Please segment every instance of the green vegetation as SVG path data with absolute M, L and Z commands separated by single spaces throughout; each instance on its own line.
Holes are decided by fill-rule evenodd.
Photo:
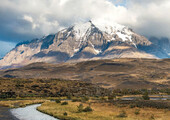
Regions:
M 78 112 L 83 112 L 84 107 L 83 104 L 79 104 L 79 106 L 77 106 L 78 110 Z
M 61 101 L 62 100 L 58 99 L 57 98 L 56 103 L 61 103 Z
M 142 98 L 145 100 L 150 100 L 149 96 L 147 91 L 143 94 Z
M 67 112 L 64 112 L 63 115 L 66 116 L 68 115 Z
M 68 105 L 68 102 L 62 102 L 61 105 Z
M 84 111 L 82 112 L 92 112 L 94 110 L 89 106 L 88 106 L 82 110 Z
M 84 112 L 92 112 L 93 110 L 90 106 L 90 105 L 84 108 L 83 104 L 79 104 L 79 106 L 77 106 L 78 110 L 79 113 Z
M 82 96 L 82 101 L 85 102 L 89 101 L 89 97 L 85 96 L 83 98 Z
M 153 114 L 152 114 L 150 118 L 150 120 L 155 120 L 155 118 Z
M 102 88 L 98 86 L 91 83 L 88 83 L 80 81 L 58 80 L 60 79 L 29 79 L 11 78 L 0 78 L 0 99 L 16 98 L 21 97 L 19 98 L 31 97 L 29 98 L 36 97 L 68 97 L 65 99 L 71 99 L 75 97 L 73 96 L 80 96 L 84 98 L 81 100 L 88 101 L 89 97 L 86 96 L 106 96 L 110 94 L 110 90 Z
M 127 115 L 125 111 L 124 110 L 120 112 L 119 115 L 116 116 L 122 118 L 127 117 Z
M 93 84 L 80 81 L 72 81 L 53 79 L 34 79 L 4 78 L 0 78 L 0 99 L 5 101 L 0 101 L 0 105 L 11 107 L 23 107 L 30 104 L 43 103 L 38 109 L 38 110 L 53 116 L 57 118 L 69 120 L 111 120 L 113 119 L 118 120 L 125 119 L 130 120 L 143 119 L 141 120 L 155 119 L 159 118 L 165 120 L 170 120 L 170 111 L 169 113 L 170 105 L 170 101 L 153 101 L 149 100 L 149 95 L 159 94 L 164 95 L 169 95 L 170 89 L 153 89 L 149 90 L 145 89 L 111 89 L 103 88 Z M 131 96 L 137 96 L 142 99 L 132 101 L 123 101 L 120 99 L 126 95 L 127 96 L 133 95 Z M 66 101 L 67 99 L 72 101 Z M 144 116 L 148 116 L 145 119 Z M 53 102 L 48 101 L 52 100 Z
M 101 102 L 100 100 L 92 100 L 90 99 L 88 103 L 80 102 L 74 102 L 68 101 L 68 105 L 62 105 L 55 102 L 46 102 L 44 103 L 39 107 L 38 108 L 39 111 L 46 113 L 62 120 L 66 119 L 71 120 L 124 120 L 122 119 L 131 120 L 138 120 L 136 119 L 143 120 L 147 120 L 151 119 L 151 117 L 155 119 L 169 120 L 170 118 L 170 111 L 167 110 L 165 113 L 165 109 L 158 109 L 147 107 L 140 108 L 140 109 L 136 107 L 132 108 L 129 108 L 128 104 L 126 105 L 125 106 L 126 102 L 122 103 L 123 101 L 114 101 L 114 103 L 116 102 L 116 104 L 120 104 L 124 105 L 121 107 L 115 106 L 117 105 L 112 104 L 112 102 L 105 101 Z
M 149 107 L 149 108 L 164 109 L 170 109 L 170 101 L 155 101 L 157 100 L 153 101 L 147 100 L 148 101 L 144 100 L 141 100 L 137 101 L 139 100 L 127 101 L 121 101 L 117 100 L 119 101 L 114 101 L 113 104 L 119 107 L 129 106 L 129 108 L 136 108 L 134 107 L 142 108 Z
M 136 109 L 134 113 L 136 114 L 134 115 L 139 115 L 140 113 L 140 109 Z
M 110 101 L 115 100 L 115 99 L 125 95 L 143 95 L 143 99 L 147 100 L 149 99 L 148 95 L 161 94 L 166 95 L 170 94 L 170 89 L 167 88 L 163 89 L 153 89 L 149 90 L 145 89 L 115 89 L 111 90 L 106 88 L 103 88 L 93 84 L 80 81 L 59 80 L 57 79 L 30 79 L 10 78 L 0 78 L 0 99 L 5 99 L 14 98 L 12 99 L 21 98 L 31 98 L 36 97 L 34 98 L 45 97 L 66 97 L 66 99 L 71 99 L 74 101 L 81 101 L 79 100 L 86 102 L 91 98 L 89 97 L 95 97 L 97 100 L 97 97 L 102 100 L 103 99 L 104 100 L 108 99 Z M 79 97 L 81 98 L 76 98 Z

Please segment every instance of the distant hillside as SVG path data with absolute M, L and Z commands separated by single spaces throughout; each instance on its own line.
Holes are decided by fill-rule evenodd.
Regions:
M 87 61 L 76 63 L 67 63 L 57 64 L 39 63 L 35 63 L 16 69 L 12 69 L 4 70 L 0 71 L 0 77 L 13 78 L 39 78 L 48 79 L 55 78 L 67 80 L 78 80 L 93 83 L 105 88 L 130 88 L 134 89 L 151 88 L 170 88 L 170 59 L 161 59 L 163 60 L 157 59 L 127 59 L 123 58 L 125 59 L 121 59 L 99 60 Z

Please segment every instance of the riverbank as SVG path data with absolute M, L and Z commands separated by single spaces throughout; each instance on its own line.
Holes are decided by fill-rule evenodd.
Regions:
M 130 120 L 146 120 L 153 119 L 158 120 L 156 119 L 163 120 L 169 120 L 170 118 L 170 111 L 167 109 L 160 109 L 145 107 L 140 108 L 135 106 L 126 105 L 120 104 L 115 105 L 111 103 L 103 102 L 98 102 L 94 101 L 83 103 L 85 102 L 75 102 L 67 101 L 68 103 L 68 105 L 62 105 L 62 103 L 50 102 L 46 102 L 44 103 L 39 107 L 37 109 L 42 112 L 50 115 L 60 119 L 67 120 L 91 120 L 119 120 L 123 119 Z M 78 107 L 81 103 L 82 104 L 84 108 L 90 105 L 93 111 L 89 112 L 79 112 Z
M 12 108 L 24 107 L 28 105 L 37 104 L 44 103 L 42 102 L 48 101 L 50 100 L 44 100 L 46 99 L 42 100 L 10 100 L 0 101 L 0 106 L 2 106 Z
M 44 101 L 49 101 L 47 100 L 34 100 L 36 99 L 32 100 L 34 99 L 28 100 L 16 100 L 12 99 L 14 100 L 8 100 L 0 101 L 0 120 L 19 120 L 16 116 L 12 114 L 10 110 L 12 109 L 10 108 L 15 108 L 24 107 L 28 105 L 36 104 L 46 102 Z M 28 120 L 30 120 L 29 118 Z
M 37 107 L 41 105 L 41 103 L 46 102 L 51 100 L 36 100 L 30 99 L 32 100 L 10 100 L 0 101 L 0 120 L 59 120 L 46 114 L 42 113 L 38 111 L 37 112 Z
M 6 107 L 0 106 L 0 120 L 20 120 L 18 119 L 13 115 L 12 114 L 10 111 L 10 108 Z
M 29 105 L 25 107 L 21 108 L 15 108 L 10 110 L 13 115 L 20 120 L 59 120 L 51 116 L 38 111 L 37 108 L 39 106 L 41 106 L 41 104 L 35 104 L 33 105 Z
M 12 110 L 14 115 L 18 118 L 22 117 L 23 116 L 28 116 L 23 120 L 31 120 L 27 118 L 31 118 L 31 116 L 34 116 L 38 118 L 32 120 L 40 120 L 42 119 L 41 114 L 45 115 L 49 114 L 47 118 L 51 117 L 53 118 L 49 120 L 56 120 L 56 118 L 60 119 L 61 120 L 111 120 L 119 120 L 123 119 L 128 120 L 149 120 L 154 118 L 156 120 L 169 120 L 170 118 L 170 101 L 166 100 L 153 100 L 155 101 L 149 100 L 124 100 L 116 99 L 118 100 L 109 99 L 106 97 L 82 97 L 77 98 L 75 97 L 71 97 L 72 100 L 68 100 L 68 98 L 66 97 L 53 97 L 55 98 L 39 99 L 38 97 L 36 101 L 36 99 L 24 100 L 8 100 L 0 101 L 0 106 L 5 106 L 0 108 L 1 109 L 0 114 L 0 119 L 3 118 L 2 120 L 14 120 L 18 120 L 9 112 L 9 108 L 17 108 Z M 93 110 L 89 112 L 88 111 L 84 112 L 83 108 L 84 109 L 89 106 Z M 78 111 L 78 107 L 81 103 L 83 106 L 82 110 Z M 64 105 L 61 104 L 64 102 L 68 102 L 68 104 Z M 37 110 L 41 112 L 41 113 L 34 114 Z M 34 111 L 33 113 L 29 111 Z M 58 103 L 56 102 L 58 99 Z M 5 111 L 6 109 L 6 113 L 4 113 Z M 48 120 L 50 119 L 46 119 L 44 120 Z M 39 104 L 42 103 L 42 105 Z

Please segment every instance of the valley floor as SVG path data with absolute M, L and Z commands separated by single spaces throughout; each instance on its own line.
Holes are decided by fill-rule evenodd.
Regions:
M 0 107 L 0 117 L 10 117 L 14 120 L 17 120 L 10 115 L 11 114 L 6 114 L 6 116 L 1 116 L 4 114 L 4 110 L 9 110 L 9 108 L 13 108 L 24 107 L 28 105 L 41 103 L 43 104 L 36 109 L 44 113 L 60 119 L 61 120 L 169 120 L 170 118 L 170 101 L 168 100 L 164 101 L 156 100 L 153 101 L 149 100 L 138 100 L 130 101 L 114 100 L 110 100 L 106 97 L 74 97 L 70 98 L 73 100 L 70 100 L 66 97 L 58 97 L 52 98 L 48 97 L 46 98 L 30 98 L 28 101 L 28 98 L 22 98 L 22 100 L 11 99 L 0 101 L 0 106 L 4 106 L 5 107 Z
M 170 111 L 169 111 L 165 109 L 147 108 L 148 107 L 140 108 L 136 107 L 132 108 L 129 106 L 120 106 L 114 105 L 111 103 L 107 103 L 103 102 L 103 103 L 96 102 L 90 103 L 90 107 L 94 110 L 91 112 L 78 112 L 78 106 L 81 104 L 83 104 L 84 108 L 89 105 L 88 101 L 87 103 L 73 102 L 69 101 L 68 104 L 69 105 L 61 105 L 61 103 L 51 102 L 46 102 L 44 103 L 39 107 L 38 108 L 39 111 L 46 113 L 60 119 L 77 120 L 169 120 L 170 118 Z

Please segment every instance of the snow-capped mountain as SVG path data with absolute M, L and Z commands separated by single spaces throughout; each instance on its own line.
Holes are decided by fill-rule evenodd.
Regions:
M 80 23 L 70 27 L 62 30 L 57 33 L 46 36 L 40 39 L 35 39 L 29 42 L 20 43 L 3 58 L 0 62 L 0 66 L 9 66 L 18 65 L 16 66 L 24 65 L 35 62 L 45 62 L 52 63 L 69 62 L 76 61 L 74 62 L 85 60 L 99 59 L 122 58 L 156 58 L 160 57 L 150 53 L 153 53 L 146 50 L 153 44 L 149 40 L 142 36 L 134 32 L 129 28 L 120 24 L 114 23 L 112 25 L 99 23 L 90 21 L 86 23 Z M 160 53 L 161 56 L 165 56 L 165 53 Z M 152 51 L 155 51 L 154 47 L 152 47 Z

